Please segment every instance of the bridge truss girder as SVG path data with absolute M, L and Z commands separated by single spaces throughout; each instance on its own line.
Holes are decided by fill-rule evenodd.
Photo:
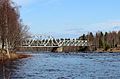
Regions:
M 29 47 L 55 47 L 68 46 L 88 46 L 88 44 L 87 40 L 80 40 L 72 39 L 68 40 L 64 39 L 56 39 L 52 36 L 44 35 L 38 34 L 40 35 L 35 35 L 30 38 L 28 38 L 28 39 L 23 41 L 22 44 L 23 47 L 26 47 L 24 46 Z

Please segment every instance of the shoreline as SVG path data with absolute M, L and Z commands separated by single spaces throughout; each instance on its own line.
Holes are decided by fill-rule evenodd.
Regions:
M 3 63 L 7 61 L 13 61 L 18 59 L 29 58 L 27 57 L 31 57 L 33 56 L 29 54 L 17 53 L 10 53 L 10 58 L 5 54 L 1 53 L 0 56 L 0 63 Z M 87 53 L 120 53 L 120 48 L 119 50 L 115 48 L 114 49 L 110 49 L 106 51 L 105 51 L 101 49 L 100 49 L 93 51 L 79 51 L 80 52 Z M 58 52 L 56 53 L 60 53 L 62 52 Z M 78 53 L 78 50 L 77 52 L 75 53 Z M 68 51 L 67 53 L 69 53 Z M 65 53 L 66 53 L 66 52 L 65 51 Z
M 94 51 L 96 52 L 105 52 L 116 53 L 120 53 L 120 48 L 111 48 L 107 50 L 102 49 L 98 49 Z
M 6 54 L 2 54 L 1 52 L 0 57 L 0 63 L 4 63 L 8 61 L 13 61 L 19 59 L 27 58 L 32 56 L 33 55 L 25 54 L 14 53 L 10 53 L 10 59 Z

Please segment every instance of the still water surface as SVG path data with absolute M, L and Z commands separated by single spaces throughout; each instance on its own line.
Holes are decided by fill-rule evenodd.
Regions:
M 120 53 L 76 53 L 78 54 L 74 53 L 67 54 L 65 53 L 34 53 L 32 57 L 24 59 L 20 59 L 20 60 L 13 61 L 4 65 L 5 66 L 0 65 L 0 79 L 6 78 L 7 79 L 120 79 Z M 3 69 L 4 67 L 4 71 Z

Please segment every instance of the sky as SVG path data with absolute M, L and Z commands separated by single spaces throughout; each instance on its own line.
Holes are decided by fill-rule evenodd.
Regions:
M 85 33 L 86 34 L 89 32 L 96 32 L 101 31 L 105 32 L 105 31 L 109 32 L 112 31 L 116 31 L 120 30 L 120 0 L 13 0 L 20 8 L 21 19 L 23 19 L 24 24 L 28 25 L 30 28 L 30 32 L 33 34 L 44 34 L 51 35 L 56 38 L 76 38 Z

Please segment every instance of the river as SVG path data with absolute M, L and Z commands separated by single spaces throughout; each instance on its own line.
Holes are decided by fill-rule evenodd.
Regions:
M 3 65 L 0 65 L 0 79 L 36 79 L 120 79 L 120 53 L 68 53 L 50 53 L 46 52 L 42 53 L 42 52 L 33 53 L 27 52 L 27 53 L 32 55 L 32 57 L 24 59 L 22 59 L 10 62 Z

